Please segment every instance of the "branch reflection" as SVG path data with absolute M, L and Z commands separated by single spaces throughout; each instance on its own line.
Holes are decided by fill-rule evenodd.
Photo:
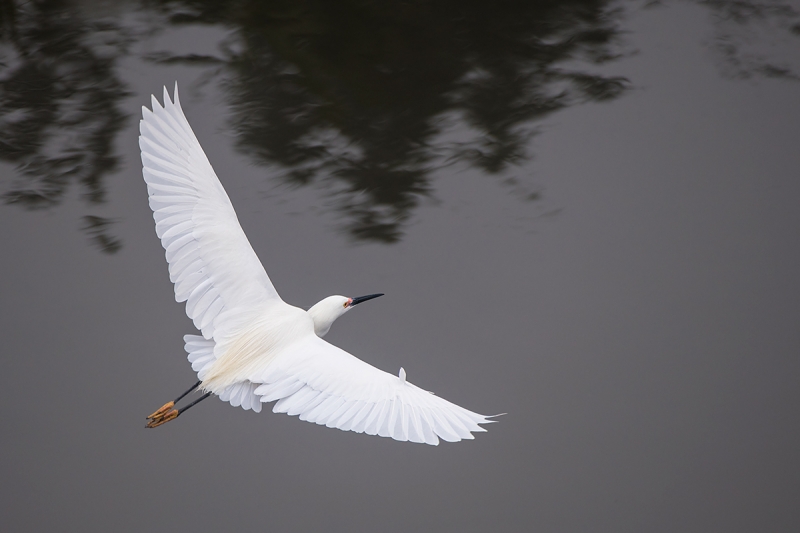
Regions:
M 137 40 L 147 38 L 169 26 L 212 25 L 230 30 L 219 57 L 150 53 L 144 57 L 162 64 L 178 63 L 208 69 L 208 77 L 220 77 L 228 95 L 237 147 L 257 163 L 284 169 L 282 180 L 294 186 L 315 186 L 332 195 L 346 233 L 356 240 L 389 243 L 401 240 L 405 225 L 423 198 L 432 195 L 435 169 L 456 162 L 498 175 L 531 157 L 531 139 L 541 118 L 578 103 L 607 101 L 619 97 L 630 84 L 625 78 L 600 74 L 603 64 L 618 57 L 626 11 L 610 0 L 502 0 L 490 4 L 476 0 L 407 1 L 247 0 L 130 0 L 124 9 L 143 15 L 133 26 L 130 17 L 100 17 L 95 2 L 56 0 L 20 1 L 0 0 L 0 161 L 15 166 L 15 179 L 2 184 L 4 201 L 33 209 L 57 205 L 70 187 L 78 186 L 88 207 L 99 206 L 105 200 L 105 179 L 120 166 L 112 145 L 119 130 L 130 125 L 119 105 L 127 92 L 115 69 Z M 797 71 L 771 51 L 760 55 L 749 46 L 778 38 L 794 40 L 800 35 L 799 11 L 773 0 L 697 0 L 714 14 L 717 37 L 713 44 L 730 76 L 798 79 Z M 121 244 L 111 234 L 112 220 L 87 214 L 82 230 L 103 250 L 112 254 Z M 537 199 L 519 179 L 506 174 L 499 181 L 523 200 Z
M 5 201 L 33 209 L 49 207 L 59 203 L 71 183 L 80 185 L 88 204 L 101 204 L 105 196 L 104 177 L 117 168 L 119 161 L 113 150 L 114 137 L 125 124 L 125 116 L 117 106 L 118 100 L 126 95 L 125 87 L 114 74 L 114 62 L 128 43 L 119 27 L 105 23 L 88 22 L 61 0 L 20 3 L 4 0 L 0 4 L 0 149 L 0 160 L 14 164 L 18 178 L 3 195 Z M 109 221 L 97 225 L 98 217 L 87 217 L 95 222 L 86 228 L 104 252 L 114 253 L 120 244 L 107 234 Z
M 238 147 L 258 162 L 287 169 L 283 179 L 294 185 L 321 184 L 333 192 L 348 232 L 354 239 L 392 243 L 401 238 L 405 223 L 422 197 L 431 194 L 431 171 L 449 160 L 458 159 L 494 175 L 527 158 L 531 122 L 579 101 L 613 99 L 622 93 L 628 81 L 567 67 L 568 62 L 599 63 L 612 59 L 619 14 L 609 9 L 606 1 L 545 2 L 513 0 L 493 4 L 477 1 L 408 2 L 393 0 L 378 3 L 313 0 L 280 2 L 189 0 L 161 4 L 175 24 L 219 22 L 236 29 L 224 57 Z M 454 124 L 467 139 L 457 143 L 445 140 L 445 133 L 452 133 Z

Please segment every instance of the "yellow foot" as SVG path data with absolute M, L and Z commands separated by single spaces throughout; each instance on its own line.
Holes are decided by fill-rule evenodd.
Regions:
M 153 419 L 154 421 L 164 416 L 168 411 L 174 407 L 174 401 L 170 401 L 164 405 L 156 411 L 147 417 L 145 418 L 148 420 Z
M 178 417 L 179 411 L 174 409 L 159 417 L 155 417 L 147 423 L 146 428 L 154 428 L 159 426 L 165 423 Z

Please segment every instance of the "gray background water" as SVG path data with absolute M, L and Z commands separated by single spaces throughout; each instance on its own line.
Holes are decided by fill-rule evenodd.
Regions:
M 798 250 L 800 179 L 800 19 L 797 4 L 749 2 L 575 3 L 365 3 L 135 2 L 2 2 L 0 77 L 0 257 L 2 362 L 0 374 L 0 529 L 4 531 L 408 531 L 787 532 L 800 530 L 800 254 Z M 180 337 L 195 330 L 174 299 L 140 173 L 136 124 L 143 104 L 177 79 L 188 118 L 236 207 L 242 225 L 284 300 L 306 308 L 328 294 L 387 293 L 336 323 L 328 339 L 389 373 L 405 367 L 412 382 L 479 413 L 509 413 L 472 442 L 427 447 L 328 429 L 264 411 L 259 416 L 211 399 L 161 429 L 144 431 L 144 416 L 193 382 Z

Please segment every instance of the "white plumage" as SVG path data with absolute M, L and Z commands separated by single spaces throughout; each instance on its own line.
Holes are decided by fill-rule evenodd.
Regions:
M 353 300 L 339 295 L 324 299 L 308 311 L 286 304 L 279 296 L 241 228 L 230 201 L 181 110 L 176 83 L 173 103 L 164 88 L 164 107 L 152 96 L 152 111 L 143 106 L 139 141 L 145 178 L 158 235 L 164 247 L 177 302 L 186 302 L 186 313 L 203 335 L 184 336 L 189 360 L 202 383 L 201 387 L 235 406 L 260 412 L 262 403 L 276 401 L 273 411 L 286 413 L 317 424 L 404 441 L 438 444 L 439 438 L 450 442 L 474 438 L 472 432 L 486 431 L 478 425 L 492 422 L 489 417 L 471 412 L 408 383 L 404 369 L 396 376 L 383 372 L 321 339 L 333 322 L 352 307 Z

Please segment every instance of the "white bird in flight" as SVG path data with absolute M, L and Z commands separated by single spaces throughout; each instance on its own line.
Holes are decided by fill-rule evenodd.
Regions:
M 185 348 L 199 381 L 176 400 L 169 402 L 148 417 L 147 427 L 157 427 L 179 416 L 182 412 L 213 394 L 235 406 L 260 413 L 263 403 L 276 401 L 273 412 L 299 416 L 301 420 L 349 431 L 435 445 L 442 439 L 451 442 L 474 438 L 472 432 L 486 431 L 478 425 L 493 422 L 487 417 L 462 408 L 408 382 L 402 367 L 398 376 L 383 372 L 322 339 L 335 320 L 360 303 L 382 295 L 376 294 L 354 298 L 336 295 L 327 297 L 306 311 L 282 301 L 240 226 L 231 203 L 181 109 L 176 83 L 173 103 L 164 87 L 164 107 L 152 96 L 152 111 L 143 106 L 139 140 L 144 176 L 156 225 L 156 232 L 164 247 L 177 302 L 186 301 L 186 313 L 203 335 L 184 335 Z M 180 410 L 174 405 L 194 390 L 202 390 L 205 394 Z

